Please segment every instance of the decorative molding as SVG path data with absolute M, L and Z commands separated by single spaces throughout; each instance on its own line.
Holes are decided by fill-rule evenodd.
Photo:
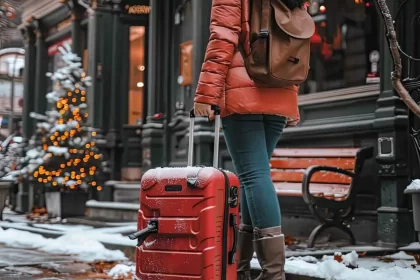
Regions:
M 28 18 L 24 20 L 24 22 L 29 23 L 29 24 L 33 22 L 35 19 L 33 16 L 32 16 L 28 17 Z
M 24 1 L 23 8 L 22 18 L 26 19 L 27 23 L 29 18 L 39 19 L 53 12 L 62 6 L 67 4 L 62 3 L 60 0 L 26 0 L 28 1 Z
M 36 35 L 33 28 L 34 27 L 28 26 L 25 28 L 20 28 L 20 31 L 24 40 L 25 43 L 30 44 L 34 44 L 36 40 Z
M 66 19 L 65 19 L 59 23 L 55 26 L 49 29 L 49 33 L 56 32 L 62 30 L 66 28 L 72 24 L 73 19 L 74 18 L 70 17 Z

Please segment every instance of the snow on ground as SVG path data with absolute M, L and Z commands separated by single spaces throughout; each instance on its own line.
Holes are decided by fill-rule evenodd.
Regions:
M 387 263 L 374 258 L 359 258 L 355 251 L 345 255 L 338 253 L 334 254 L 341 257 L 342 263 L 336 261 L 332 255 L 324 255 L 321 261 L 312 256 L 296 257 L 288 258 L 285 265 L 285 271 L 288 273 L 321 278 L 328 280 L 384 280 L 420 280 L 420 273 L 411 267 L 416 263 L 412 259 L 408 260 L 408 255 L 404 253 L 397 253 L 386 258 L 390 257 L 395 261 L 391 263 Z M 254 269 L 260 269 L 257 259 L 253 259 L 251 264 Z M 357 269 L 350 269 L 343 263 L 357 265 Z
M 397 266 L 392 263 L 387 263 L 376 260 L 376 262 L 382 264 L 372 269 L 361 267 L 363 263 L 367 265 L 364 258 L 358 259 L 358 254 L 354 251 L 345 255 L 336 254 L 342 257 L 344 263 L 340 263 L 334 260 L 334 256 L 323 256 L 322 261 L 318 261 L 315 257 L 310 256 L 298 257 L 291 257 L 286 260 L 285 270 L 287 273 L 322 278 L 328 280 L 385 280 L 420 280 L 420 273 L 412 268 L 411 265 L 404 268 Z M 109 271 L 108 275 L 115 278 L 119 276 L 126 276 L 130 273 L 135 273 L 135 265 L 130 266 L 118 264 Z M 408 255 L 404 253 L 398 253 L 391 256 L 396 260 L 400 257 L 406 260 Z M 344 262 L 350 264 L 357 265 L 360 267 L 352 270 L 346 266 Z M 252 260 L 252 267 L 255 269 L 260 269 L 257 260 Z M 365 258 L 369 260 L 371 267 L 375 260 L 369 258 Z
M 411 251 L 419 251 L 420 249 L 420 242 L 414 242 L 406 246 L 398 248 L 400 249 L 398 250 Z
M 79 231 L 90 230 L 94 228 L 92 226 L 78 225 L 57 224 L 56 224 L 33 224 L 34 227 L 47 229 L 60 231 L 65 232 L 75 232 Z
M 407 190 L 420 190 L 420 181 L 419 179 L 415 179 L 415 181 L 414 179 L 406 189 Z
M 391 255 L 387 255 L 382 258 L 385 258 L 395 260 L 415 260 L 414 256 L 408 254 L 402 251 L 399 252 Z
M 136 246 L 136 240 L 131 240 L 126 236 L 124 236 L 120 233 L 129 233 L 134 232 L 137 230 L 135 226 L 130 225 L 128 226 L 105 228 L 95 228 L 89 229 L 82 227 L 84 226 L 77 227 L 77 225 L 68 225 L 68 228 L 64 225 L 55 225 L 43 226 L 39 226 L 42 224 L 36 224 L 30 226 L 24 223 L 17 223 L 0 221 L 0 227 L 9 228 L 25 231 L 36 232 L 42 234 L 46 234 L 55 236 L 59 236 L 63 234 L 79 234 L 100 242 L 110 244 L 124 246 Z M 130 228 L 133 231 L 129 231 Z M 76 228 L 71 228 L 74 226 Z
M 390 280 L 420 280 L 420 273 L 410 268 L 403 268 L 396 266 L 381 267 L 374 271 L 364 268 L 349 269 L 347 266 L 332 259 L 327 259 L 317 263 L 309 263 L 302 260 L 297 260 L 287 261 L 285 267 L 286 272 L 296 274 L 314 277 L 324 278 L 330 280 L 363 280 L 367 279 L 372 280 L 381 280 L 385 279 Z
M 108 276 L 110 276 L 114 278 L 114 279 L 118 279 L 122 277 L 128 277 L 129 275 L 129 273 L 134 274 L 135 272 L 135 266 L 133 265 L 117 264 L 108 272 Z
M 322 260 L 325 261 L 330 260 L 334 260 L 334 257 L 337 257 L 342 259 L 342 263 L 348 266 L 349 265 L 356 267 L 357 266 L 358 256 L 358 255 L 355 250 L 345 255 L 342 255 L 342 253 L 338 252 L 333 255 L 335 256 L 323 256 Z
M 89 262 L 102 260 L 111 261 L 119 261 L 127 259 L 121 250 L 110 250 L 105 248 L 103 244 L 102 244 L 90 235 L 85 232 L 74 232 L 66 234 L 54 239 L 46 238 L 39 234 L 32 233 L 25 231 L 14 229 L 8 229 L 4 230 L 0 227 L 0 242 L 10 247 L 25 248 L 35 249 L 49 253 L 56 254 L 62 254 L 75 255 L 76 259 Z

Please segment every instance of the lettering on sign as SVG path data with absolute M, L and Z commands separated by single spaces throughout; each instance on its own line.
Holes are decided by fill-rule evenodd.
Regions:
M 146 5 L 135 5 L 129 6 L 131 5 L 126 5 L 125 7 L 128 13 L 129 14 L 146 15 L 150 14 L 151 11 L 151 7 Z

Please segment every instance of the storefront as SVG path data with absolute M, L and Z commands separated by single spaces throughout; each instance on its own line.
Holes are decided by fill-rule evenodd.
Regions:
M 308 11 L 313 17 L 316 23 L 316 33 L 311 39 L 312 44 L 311 65 L 311 69 L 309 77 L 305 84 L 301 89 L 301 94 L 314 93 L 366 85 L 367 84 L 379 84 L 379 70 L 378 65 L 380 53 L 380 32 L 378 32 L 382 23 L 373 1 L 342 1 L 339 3 L 336 1 L 323 1 L 317 0 L 312 2 L 309 7 Z
M 88 97 L 90 123 L 93 127 L 101 129 L 106 143 L 102 147 L 111 165 L 110 178 L 120 178 L 122 146 L 123 137 L 122 130 L 123 125 L 140 123 L 147 117 L 147 94 L 146 96 L 148 64 L 147 56 L 148 40 L 148 26 L 150 9 L 148 0 L 140 1 L 129 0 L 125 1 L 91 1 L 90 6 L 81 1 L 62 1 L 34 0 L 24 2 L 22 21 L 20 28 L 25 40 L 25 73 L 24 112 L 23 119 L 25 137 L 33 135 L 35 124 L 28 114 L 33 111 L 43 114 L 47 107 L 45 96 L 52 88 L 52 82 L 46 76 L 46 72 L 52 72 L 64 65 L 58 47 L 67 45 L 82 58 L 82 66 L 93 79 L 93 85 L 89 88 Z
M 83 65 L 94 82 L 88 93 L 92 126 L 102 129 L 111 168 L 110 178 L 118 180 L 125 176 L 122 167 L 142 167 L 144 171 L 157 166 L 186 166 L 187 156 L 188 111 L 192 107 L 194 93 L 209 36 L 211 0 L 168 0 L 91 1 L 90 8 L 82 1 L 25 1 L 22 29 L 25 39 L 25 109 L 23 117 L 27 136 L 33 133 L 33 124 L 28 115 L 33 110 L 43 113 L 46 105 L 44 97 L 49 85 L 45 77 L 46 71 L 53 71 L 60 63 L 55 51 L 57 45 L 67 41 L 83 59 Z M 316 23 L 316 33 L 312 38 L 311 70 L 307 82 L 301 86 L 299 99 L 301 122 L 298 127 L 286 128 L 279 146 L 286 147 L 355 147 L 374 146 L 378 155 L 364 166 L 359 215 L 378 228 L 377 240 L 391 244 L 410 242 L 411 213 L 403 191 L 412 176 L 414 168 L 408 156 L 413 150 L 407 131 L 407 110 L 392 88 L 389 77 L 392 70 L 392 63 L 385 38 L 383 25 L 373 0 L 312 0 L 309 11 Z M 204 120 L 196 123 L 195 164 L 211 164 L 212 146 L 212 124 Z M 420 30 L 407 21 L 398 27 L 401 46 L 408 49 L 413 46 L 414 34 Z M 221 167 L 232 170 L 232 164 L 225 146 L 221 143 Z M 402 18 L 412 18 L 419 4 L 412 0 L 403 12 Z M 398 9 L 394 1 L 388 3 L 393 14 Z
M 316 33 L 312 39 L 311 71 L 307 82 L 302 85 L 299 98 L 301 122 L 298 127 L 286 128 L 279 146 L 286 147 L 375 147 L 377 156 L 364 166 L 359 202 L 358 218 L 363 219 L 380 242 L 394 245 L 412 241 L 412 222 L 408 201 L 402 192 L 412 177 L 414 166 L 407 155 L 413 152 L 407 129 L 407 109 L 393 90 L 389 77 L 392 70 L 392 62 L 384 34 L 384 25 L 373 0 L 313 0 L 309 10 L 316 23 Z M 143 169 L 161 166 L 185 166 L 187 159 L 188 110 L 192 107 L 194 93 L 209 36 L 209 28 L 211 0 L 175 0 L 164 4 L 158 0 L 151 0 L 150 30 L 151 28 L 149 59 L 154 65 L 150 65 L 148 91 L 149 115 L 143 129 Z M 195 127 L 196 133 L 195 164 L 208 165 L 212 163 L 212 123 L 198 121 Z M 415 28 L 407 20 L 398 27 L 402 48 L 409 48 L 413 45 Z M 232 170 L 232 164 L 225 146 L 221 143 L 221 167 Z M 412 18 L 419 4 L 412 1 L 403 12 L 402 18 Z M 391 13 L 395 14 L 397 7 L 395 1 L 388 1 Z

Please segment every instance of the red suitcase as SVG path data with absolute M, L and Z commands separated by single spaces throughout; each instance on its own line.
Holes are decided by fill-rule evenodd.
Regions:
M 220 110 L 215 107 L 215 138 L 213 167 L 192 167 L 193 151 L 194 112 L 191 110 L 188 161 L 188 168 L 158 168 L 147 171 L 143 176 L 141 181 L 140 208 L 138 218 L 138 232 L 129 236 L 132 239 L 138 239 L 138 244 L 136 250 L 136 278 L 143 280 L 235 280 L 237 271 L 236 257 L 239 217 L 239 180 L 233 173 L 217 169 L 218 159 L 220 127 Z

